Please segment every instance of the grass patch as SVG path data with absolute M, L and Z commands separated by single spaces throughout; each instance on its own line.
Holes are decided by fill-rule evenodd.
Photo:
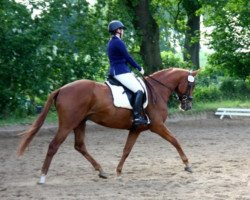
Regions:
M 205 103 L 201 102 L 193 102 L 192 112 L 184 112 L 177 108 L 170 108 L 169 110 L 169 114 L 181 113 L 186 114 L 192 114 L 202 112 L 211 111 L 215 112 L 219 107 L 238 108 L 250 108 L 250 100 L 243 101 L 237 100 L 226 100 L 224 101 L 206 102 Z
M 0 120 L 0 126 L 17 125 L 23 125 L 32 124 L 34 120 L 39 116 L 37 115 L 31 115 L 33 116 L 22 117 L 24 118 L 16 117 L 11 117 L 3 119 Z M 53 111 L 52 111 L 50 112 L 49 112 L 47 117 L 45 121 L 46 122 L 53 123 L 57 122 L 57 113 Z
M 201 111 L 215 111 L 217 108 L 222 107 L 227 107 L 231 108 L 235 107 L 240 108 L 250 108 L 250 100 L 248 101 L 240 101 L 238 100 L 232 101 L 226 100 L 228 101 L 224 101 L 208 102 L 204 103 L 200 102 L 194 103 L 193 108 L 194 110 Z

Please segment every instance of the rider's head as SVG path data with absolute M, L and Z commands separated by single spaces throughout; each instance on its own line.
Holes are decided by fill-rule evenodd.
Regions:
M 123 30 L 126 29 L 126 28 L 121 21 L 115 20 L 114 20 L 110 22 L 108 26 L 108 31 L 113 35 L 119 34 L 120 36 L 120 38 L 123 34 Z

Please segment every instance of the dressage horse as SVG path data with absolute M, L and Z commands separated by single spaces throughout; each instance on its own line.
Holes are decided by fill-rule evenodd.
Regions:
M 129 130 L 129 132 L 122 156 L 116 170 L 118 178 L 122 172 L 123 165 L 138 137 L 141 132 L 147 130 L 156 133 L 169 142 L 176 148 L 185 166 L 185 171 L 192 172 L 191 166 L 189 164 L 188 159 L 176 138 L 170 132 L 164 124 L 168 114 L 167 109 L 167 103 L 172 93 L 175 92 L 180 100 L 180 109 L 187 110 L 191 109 L 192 103 L 192 93 L 195 83 L 194 78 L 197 74 L 197 71 L 189 71 L 185 69 L 175 68 L 171 68 L 156 72 L 144 78 L 147 88 L 149 96 L 148 105 L 145 111 L 150 120 L 150 124 L 138 126 L 136 129 L 131 129 L 133 119 L 131 110 L 120 108 L 114 106 L 111 92 L 108 86 L 104 84 L 89 80 L 79 80 L 68 84 L 56 90 L 50 94 L 43 110 L 29 129 L 21 134 L 22 136 L 17 152 L 18 156 L 22 155 L 29 144 L 35 135 L 39 130 L 43 124 L 52 104 L 54 103 L 57 111 L 59 126 L 56 134 L 51 142 L 50 142 L 45 160 L 41 170 L 40 184 L 45 183 L 45 178 L 47 174 L 53 157 L 60 146 L 64 141 L 73 129 L 75 136 L 75 141 L 74 148 L 78 151 L 93 165 L 94 169 L 98 171 L 101 178 L 107 178 L 107 177 L 101 166 L 88 152 L 84 143 L 86 121 L 90 120 L 96 123 L 110 128 L 125 129 Z

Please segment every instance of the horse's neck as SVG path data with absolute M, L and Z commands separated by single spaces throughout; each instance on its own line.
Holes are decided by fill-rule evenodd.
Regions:
M 180 74 L 176 73 L 174 69 L 167 69 L 169 70 L 164 70 L 157 72 L 159 73 L 154 73 L 152 76 L 152 78 L 158 81 L 160 85 L 164 86 L 164 87 L 169 89 L 173 92 L 178 85 L 180 78 Z
M 161 80 L 159 77 L 155 76 L 147 79 L 148 84 L 147 85 L 150 93 L 151 93 L 154 103 L 160 96 L 160 99 L 164 100 L 164 101 L 166 104 L 168 100 L 170 95 L 172 94 L 173 90 L 169 85 L 162 81 Z
M 170 96 L 175 90 L 179 83 L 182 76 L 182 73 L 177 69 L 170 69 L 166 70 L 163 70 L 156 73 L 152 74 L 152 79 L 155 79 L 150 82 L 153 83 L 154 89 L 161 97 L 166 102 L 167 102 Z
M 165 85 L 169 85 L 171 86 L 173 90 L 177 87 L 180 81 L 183 77 L 187 75 L 188 71 L 183 69 L 177 68 L 170 68 L 172 69 L 163 70 L 159 72 L 159 73 L 155 75 L 158 76 L 159 81 L 163 82 Z

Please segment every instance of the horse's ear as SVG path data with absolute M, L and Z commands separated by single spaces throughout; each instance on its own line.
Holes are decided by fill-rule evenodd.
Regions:
M 195 76 L 199 73 L 201 69 L 197 69 L 199 70 L 192 71 L 191 75 L 192 74 L 194 76 Z

